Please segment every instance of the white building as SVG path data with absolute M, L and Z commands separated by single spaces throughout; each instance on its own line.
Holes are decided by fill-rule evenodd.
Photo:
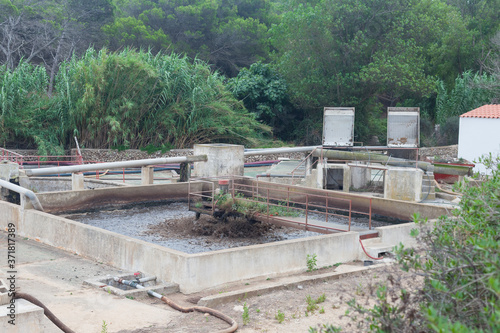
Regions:
M 491 153 L 495 156 L 500 155 L 500 103 L 493 105 L 485 105 L 461 115 L 460 117 L 458 151 L 458 157 L 463 158 L 467 160 L 476 162 L 481 155 L 487 155 Z M 484 165 L 476 163 L 475 172 L 485 173 L 486 169 Z

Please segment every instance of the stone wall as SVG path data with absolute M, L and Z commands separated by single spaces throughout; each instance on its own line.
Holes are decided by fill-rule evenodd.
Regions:
M 109 149 L 81 149 L 82 155 L 85 162 L 108 162 L 156 158 L 186 156 L 190 156 L 194 154 L 192 149 L 174 149 L 164 153 L 160 151 L 150 154 L 144 151 L 132 149 L 121 151 Z M 281 153 L 283 154 L 261 155 L 249 156 L 245 157 L 245 163 L 260 161 L 273 160 L 277 160 L 280 158 L 303 159 L 308 155 L 305 153 Z M 15 152 L 25 156 L 37 156 L 38 152 L 35 150 L 15 150 Z M 71 151 L 66 151 L 65 155 L 76 155 L 76 149 L 72 149 Z

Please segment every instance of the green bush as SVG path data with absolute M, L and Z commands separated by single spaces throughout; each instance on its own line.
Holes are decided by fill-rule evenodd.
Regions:
M 149 152 L 174 148 L 189 148 L 195 143 L 222 142 L 258 146 L 269 143 L 272 135 L 270 127 L 259 123 L 225 87 L 223 77 L 210 69 L 209 65 L 201 61 L 173 54 L 169 55 L 126 49 L 118 53 L 89 49 L 82 57 L 76 56 L 62 63 L 55 79 L 55 92 L 50 98 L 46 91 L 49 80 L 44 67 L 21 63 L 14 71 L 0 66 L 0 141 L 2 145 L 6 144 L 38 148 L 41 154 L 55 153 L 73 145 L 73 136 L 77 136 L 81 146 L 97 148 L 124 147 L 129 148 L 142 148 Z
M 389 283 L 381 285 L 376 289 L 376 305 L 368 309 L 354 300 L 349 303 L 351 308 L 349 316 L 356 317 L 357 325 L 371 331 L 382 332 L 420 332 L 424 331 L 447 332 L 500 332 L 500 245 L 498 233 L 500 221 L 500 157 L 491 157 L 483 158 L 479 161 L 488 166 L 492 172 L 488 179 L 479 186 L 469 186 L 466 182 L 460 185 L 463 195 L 459 208 L 454 211 L 452 216 L 443 216 L 434 223 L 414 217 L 420 229 L 415 229 L 413 233 L 422 249 L 405 248 L 401 244 L 397 250 L 397 257 L 401 268 L 405 271 L 416 275 L 413 280 L 417 281 L 417 276 L 423 277 L 423 285 L 412 290 L 404 289 L 397 276 L 389 276 Z

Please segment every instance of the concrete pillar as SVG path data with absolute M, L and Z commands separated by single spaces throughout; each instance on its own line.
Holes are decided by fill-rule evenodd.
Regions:
M 317 182 L 319 186 L 318 188 L 323 188 L 328 189 L 330 184 L 337 183 L 342 185 L 342 191 L 349 192 L 350 187 L 351 183 L 351 174 L 349 166 L 345 164 L 338 164 L 322 163 L 318 165 Z M 335 172 L 336 169 L 339 172 Z M 330 180 L 332 183 L 329 183 Z
M 306 176 L 310 175 L 312 172 L 312 155 L 310 155 L 310 156 L 306 158 L 305 169 L 306 170 L 305 173 Z
M 369 168 L 361 167 L 350 166 L 351 174 L 351 186 L 355 189 L 365 188 L 366 187 L 370 184 L 371 180 L 371 171 L 373 171 Z
M 19 164 L 5 160 L 0 162 L 0 179 L 10 182 L 12 179 L 16 183 L 18 183 L 19 173 Z M 18 198 L 18 194 L 7 189 L 2 187 L 0 190 L 0 200 L 3 200 L 13 202 L 17 202 Z
M 198 177 L 211 177 L 234 176 L 244 176 L 244 148 L 242 145 L 222 144 L 196 144 L 194 147 L 194 155 L 207 155 L 209 161 L 205 162 L 195 162 L 194 165 L 193 176 Z
M 72 173 L 72 190 L 76 191 L 77 190 L 83 190 L 84 188 L 84 177 L 83 173 Z
M 324 160 L 323 161 L 320 157 L 318 160 L 317 169 L 316 188 L 323 189 L 324 187 L 325 167 L 326 163 L 326 159 Z
M 0 163 L 0 179 L 7 181 L 10 181 L 10 179 L 19 177 L 19 165 L 16 163 L 10 162 L 5 160 L 1 162 Z
M 149 166 L 143 166 L 145 167 L 141 167 L 141 184 L 144 185 L 149 185 L 154 183 L 154 168 Z
M 191 167 L 189 163 L 181 163 L 180 166 L 180 177 L 179 181 L 181 182 L 185 182 L 189 181 L 191 174 Z
M 44 315 L 44 310 L 41 308 L 23 299 L 16 299 L 14 304 L 15 306 L 15 326 L 8 322 L 13 319 L 10 316 L 10 311 L 6 305 L 0 306 L 0 332 L 25 333 L 25 332 L 34 333 L 45 332 L 47 328 L 43 323 Z
M 421 169 L 397 167 L 390 167 L 385 171 L 384 194 L 384 198 L 409 201 L 421 201 L 423 171 Z

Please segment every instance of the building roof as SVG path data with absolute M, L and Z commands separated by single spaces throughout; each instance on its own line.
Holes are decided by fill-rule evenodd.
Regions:
M 500 119 L 500 104 L 491 104 L 489 105 L 484 105 L 480 107 L 463 114 L 459 117 L 470 118 L 495 118 Z

